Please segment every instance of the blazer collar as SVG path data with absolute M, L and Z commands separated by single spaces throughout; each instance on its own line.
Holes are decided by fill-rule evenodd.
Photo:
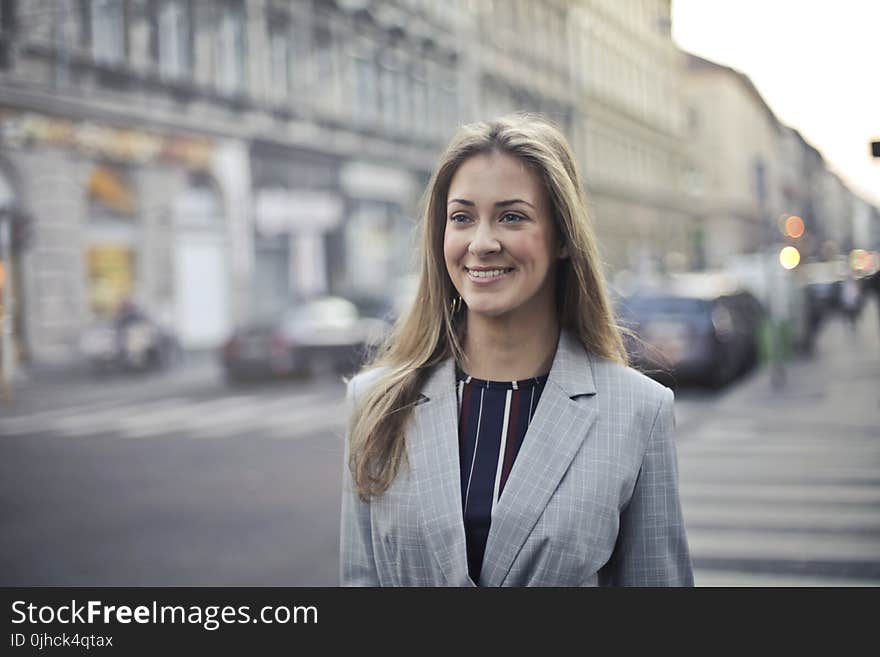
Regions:
M 552 382 L 563 390 L 570 397 L 595 394 L 596 389 L 589 357 L 578 337 L 568 329 L 562 329 L 548 379 L 548 384 Z M 434 367 L 421 392 L 422 402 L 437 398 L 455 391 L 455 368 L 454 359 L 450 357 Z
M 597 416 L 592 399 L 596 389 L 589 356 L 577 337 L 568 330 L 562 329 L 548 380 L 502 495 L 494 510 L 480 578 L 485 586 L 501 586 L 516 556 L 544 509 Z M 473 585 L 468 573 L 460 484 L 455 359 L 448 358 L 434 368 L 422 389 L 422 397 L 414 412 L 414 421 L 408 434 L 408 455 L 418 492 L 427 547 L 435 556 L 449 584 L 454 586 Z

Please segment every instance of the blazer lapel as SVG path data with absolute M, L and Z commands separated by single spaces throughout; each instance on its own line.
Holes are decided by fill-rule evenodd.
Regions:
M 433 553 L 449 585 L 454 586 L 475 586 L 468 574 L 466 546 L 461 497 L 458 434 L 458 410 L 455 382 L 454 359 L 450 358 L 434 367 L 422 391 L 423 398 L 414 409 L 414 420 L 407 434 L 408 446 L 407 452 L 419 500 L 423 529 L 429 551 Z
M 584 440 L 597 416 L 592 397 L 596 392 L 588 355 L 578 339 L 566 330 L 560 332 L 559 342 L 547 382 L 503 492 L 494 510 L 484 557 L 481 579 L 485 586 L 501 586 L 516 557 Z M 456 490 L 456 499 L 460 499 L 460 491 Z M 450 476 L 449 480 L 459 482 Z

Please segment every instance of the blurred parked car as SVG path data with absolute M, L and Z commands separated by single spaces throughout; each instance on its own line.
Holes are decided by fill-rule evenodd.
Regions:
M 693 380 L 716 388 L 725 384 L 752 366 L 758 358 L 758 333 L 764 313 L 763 307 L 755 297 L 746 291 L 725 292 L 716 294 L 687 294 L 668 289 L 664 291 L 642 292 L 618 301 L 618 313 L 624 326 L 634 333 L 624 338 L 630 358 L 637 368 L 656 378 L 672 377 L 678 381 Z
M 115 316 L 109 319 L 98 319 L 80 335 L 79 351 L 95 372 L 127 372 L 157 370 L 173 366 L 182 360 L 182 351 L 179 341 L 174 333 L 131 303 L 125 303 Z
M 353 372 L 362 364 L 370 347 L 379 344 L 387 334 L 391 326 L 383 319 L 362 317 L 353 303 L 345 298 L 326 296 L 303 302 L 295 302 L 278 312 L 256 318 L 237 329 L 223 346 L 221 357 L 227 380 L 237 382 L 249 379 L 283 377 L 300 374 L 315 374 L 331 371 L 347 374 Z
M 804 263 L 800 268 L 800 274 L 804 282 L 804 292 L 810 315 L 818 325 L 832 313 L 839 310 L 843 276 L 842 265 L 835 261 L 830 262 L 824 262 Z

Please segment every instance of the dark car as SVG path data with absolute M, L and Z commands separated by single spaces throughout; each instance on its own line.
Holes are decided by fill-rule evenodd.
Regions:
M 303 302 L 295 302 L 283 310 L 256 318 L 237 329 L 223 346 L 221 357 L 227 380 L 233 383 L 249 379 L 286 377 L 291 375 L 316 374 L 330 371 L 347 374 L 355 371 L 363 361 L 370 347 L 382 341 L 390 328 L 387 322 L 380 319 L 362 317 L 353 303 L 345 298 L 326 296 Z
M 740 292 L 703 296 L 689 296 L 668 292 L 643 293 L 621 299 L 617 310 L 624 326 L 632 332 L 624 338 L 633 366 L 656 378 L 700 382 L 715 388 L 722 386 L 753 365 L 758 355 L 758 332 L 763 314 L 762 305 L 749 292 Z

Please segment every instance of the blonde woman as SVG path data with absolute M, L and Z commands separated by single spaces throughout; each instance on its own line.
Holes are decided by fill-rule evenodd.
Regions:
M 538 116 L 517 115 L 461 127 L 443 155 L 424 197 L 419 282 L 415 302 L 372 363 L 348 383 L 350 422 L 346 441 L 341 527 L 341 584 L 372 586 L 578 586 L 587 585 L 692 586 L 692 570 L 679 500 L 672 392 L 627 367 L 627 359 L 610 304 L 577 166 L 562 133 Z

